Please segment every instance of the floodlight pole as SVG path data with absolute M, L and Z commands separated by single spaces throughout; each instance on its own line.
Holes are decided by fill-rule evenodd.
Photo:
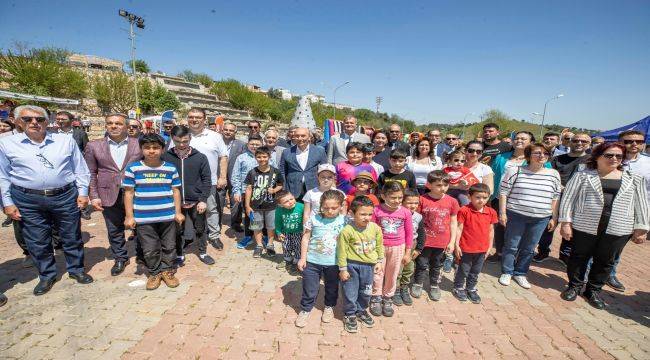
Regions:
M 135 17 L 129 17 L 130 29 L 131 51 L 131 55 L 132 69 L 134 80 L 135 105 L 136 109 L 136 117 L 139 117 L 139 104 L 137 84 L 137 72 L 135 64 L 135 36 L 134 27 Z

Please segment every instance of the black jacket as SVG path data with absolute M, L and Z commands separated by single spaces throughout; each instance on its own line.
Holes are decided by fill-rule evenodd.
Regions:
M 196 149 L 192 148 L 190 155 L 182 161 L 171 148 L 162 155 L 162 160 L 172 163 L 177 169 L 182 185 L 180 189 L 184 202 L 206 202 L 211 193 L 211 177 L 209 163 L 207 157 Z

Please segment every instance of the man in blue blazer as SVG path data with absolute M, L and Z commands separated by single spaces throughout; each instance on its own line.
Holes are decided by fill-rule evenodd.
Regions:
M 436 156 L 440 157 L 443 162 L 445 161 L 445 155 L 453 150 L 449 145 L 448 145 L 441 141 L 441 132 L 437 129 L 433 129 L 428 132 L 427 136 L 429 139 L 434 152 L 435 152 Z
M 283 151 L 279 167 L 280 171 L 285 178 L 285 189 L 292 193 L 297 199 L 301 199 L 307 190 L 318 186 L 317 175 L 317 169 L 319 165 L 327 163 L 327 157 L 325 151 L 321 146 L 310 145 L 310 137 L 309 130 L 305 128 L 296 128 L 293 134 L 293 141 L 297 144 Z

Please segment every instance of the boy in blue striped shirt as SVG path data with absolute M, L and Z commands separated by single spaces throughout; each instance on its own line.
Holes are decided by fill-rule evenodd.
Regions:
M 173 164 L 161 160 L 161 156 L 164 150 L 165 142 L 159 134 L 147 134 L 140 138 L 139 142 L 143 155 L 143 160 L 131 163 L 126 168 L 123 182 L 125 210 L 126 214 L 125 223 L 126 228 L 135 228 L 144 254 L 144 261 L 149 273 L 149 277 L 146 286 L 147 290 L 153 290 L 158 288 L 162 280 L 169 287 L 177 287 L 180 283 L 173 273 L 172 264 L 176 254 L 176 223 L 181 224 L 184 220 L 181 210 L 181 195 L 179 190 L 181 183 L 177 170 Z

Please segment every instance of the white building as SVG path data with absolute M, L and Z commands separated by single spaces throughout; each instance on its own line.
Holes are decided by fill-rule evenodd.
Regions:
M 311 94 L 311 93 L 304 96 L 309 100 L 309 101 L 311 104 L 316 103 L 320 103 L 325 101 L 325 97 L 321 95 L 315 94 Z
M 282 99 L 285 100 L 290 100 L 292 99 L 292 95 L 290 91 L 285 89 L 277 89 L 280 91 Z

